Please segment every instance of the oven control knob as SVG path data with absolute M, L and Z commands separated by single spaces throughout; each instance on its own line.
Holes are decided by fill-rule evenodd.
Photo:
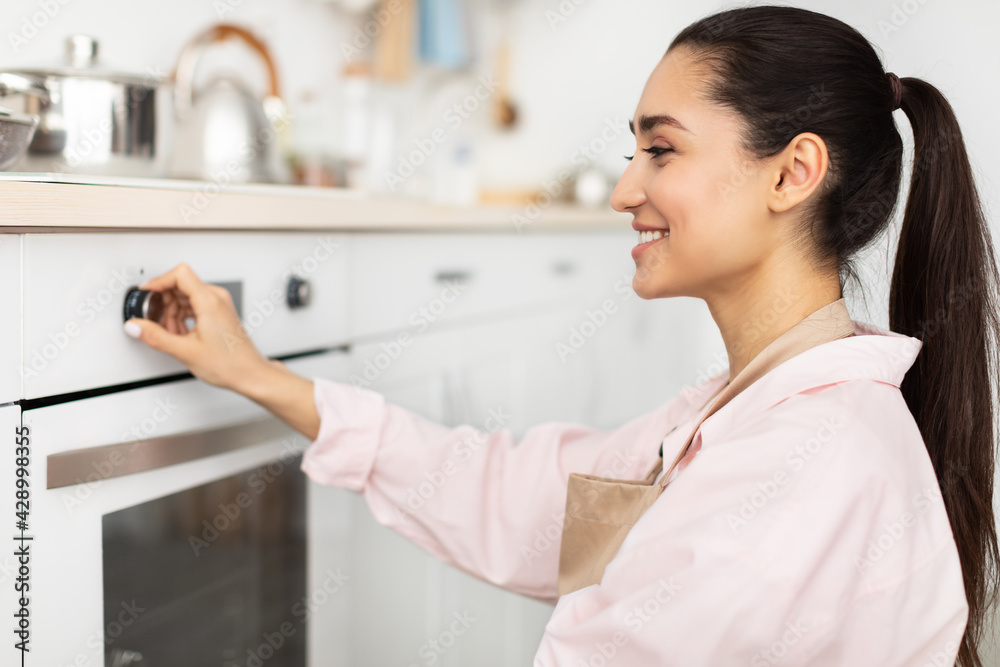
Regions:
M 286 298 L 289 308 L 294 309 L 303 307 L 309 304 L 311 293 L 311 289 L 310 285 L 306 280 L 295 277 L 289 279 L 287 289 Z
M 163 314 L 163 299 L 160 293 L 148 290 L 142 290 L 137 287 L 133 287 L 128 290 L 125 299 L 123 313 L 125 321 L 134 318 L 141 318 L 159 322 Z

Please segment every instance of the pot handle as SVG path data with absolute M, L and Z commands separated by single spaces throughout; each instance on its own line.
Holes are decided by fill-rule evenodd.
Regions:
M 6 72 L 0 74 L 0 96 L 6 96 L 14 94 L 19 94 L 32 95 L 40 98 L 46 101 L 50 101 L 50 95 L 48 90 L 44 85 L 29 77 L 21 75 Z
M 193 84 L 196 67 L 205 48 L 212 44 L 219 43 L 234 38 L 241 40 L 257 52 L 267 68 L 269 80 L 269 97 L 281 99 L 280 83 L 277 68 L 268 48 L 257 36 L 242 27 L 230 24 L 218 24 L 197 35 L 183 48 L 176 67 L 172 75 L 175 85 L 174 96 L 176 109 L 180 116 L 190 110 L 193 104 Z

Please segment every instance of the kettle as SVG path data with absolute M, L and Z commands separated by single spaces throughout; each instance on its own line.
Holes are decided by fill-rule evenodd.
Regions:
M 286 106 L 281 97 L 277 69 L 269 51 L 262 41 L 244 28 L 228 24 L 218 24 L 197 35 L 183 48 L 173 75 L 176 126 L 174 147 L 169 168 L 170 177 L 216 181 L 219 185 L 250 182 L 285 183 L 290 182 L 290 173 L 281 156 L 280 145 L 289 121 Z M 235 38 L 244 42 L 260 56 L 268 71 L 269 89 L 263 100 L 259 99 L 242 79 L 224 74 L 214 76 L 200 89 L 194 90 L 194 78 L 198 64 L 207 46 Z

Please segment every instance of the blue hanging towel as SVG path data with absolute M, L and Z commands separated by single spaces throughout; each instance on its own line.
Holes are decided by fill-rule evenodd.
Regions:
M 463 68 L 468 62 L 468 53 L 462 11 L 459 0 L 419 0 L 420 54 L 422 62 L 447 68 Z

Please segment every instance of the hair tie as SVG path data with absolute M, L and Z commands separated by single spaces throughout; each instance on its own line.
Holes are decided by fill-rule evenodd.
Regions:
M 889 71 L 886 75 L 889 79 L 892 91 L 893 98 L 892 101 L 892 110 L 899 109 L 901 105 L 902 93 L 902 84 L 898 77 L 893 73 Z

